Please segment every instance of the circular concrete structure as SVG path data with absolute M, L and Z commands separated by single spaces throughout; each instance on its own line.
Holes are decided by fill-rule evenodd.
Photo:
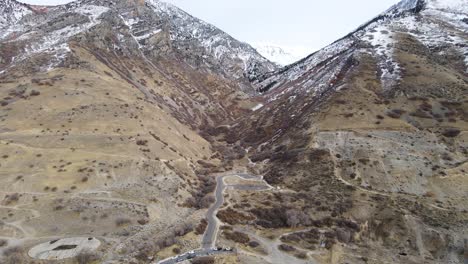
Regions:
M 85 252 L 94 251 L 102 244 L 98 239 L 91 237 L 77 237 L 75 238 L 67 238 L 55 240 L 44 243 L 37 245 L 29 250 L 28 255 L 33 258 L 37 259 L 46 260 L 57 260 L 76 257 L 80 252 Z

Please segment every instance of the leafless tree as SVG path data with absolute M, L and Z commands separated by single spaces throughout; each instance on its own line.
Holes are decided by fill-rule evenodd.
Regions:
M 300 226 L 307 226 L 311 224 L 311 222 L 310 217 L 303 212 L 295 209 L 291 209 L 286 212 L 287 219 L 287 223 L 289 226 L 294 228 Z

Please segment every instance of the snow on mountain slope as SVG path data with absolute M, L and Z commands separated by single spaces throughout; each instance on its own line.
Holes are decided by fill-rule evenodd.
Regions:
M 295 89 L 318 93 L 322 92 L 335 85 L 335 81 L 349 58 L 364 53 L 372 54 L 378 61 L 380 78 L 384 89 L 388 90 L 398 84 L 402 73 L 402 67 L 395 58 L 395 49 L 398 44 L 398 37 L 403 34 L 410 35 L 419 41 L 436 54 L 443 56 L 447 55 L 460 56 L 460 60 L 464 67 L 464 71 L 468 73 L 468 34 L 468 13 L 466 9 L 466 1 L 460 0 L 447 1 L 427 0 L 404 0 L 359 28 L 354 32 L 306 58 L 275 73 L 266 75 L 257 82 L 258 89 L 262 92 L 279 89 L 270 99 L 274 100 L 279 96 Z M 328 71 L 324 71 L 327 67 L 331 67 Z
M 9 34 L 15 31 L 17 31 L 22 27 L 16 23 L 24 17 L 34 12 L 26 5 L 18 2 L 14 0 L 4 0 L 0 2 L 0 40 Z
M 19 39 L 27 40 L 28 36 L 35 35 L 41 36 L 38 40 L 25 47 L 25 52 L 16 59 L 26 59 L 32 55 L 44 52 L 50 53 L 54 56 L 47 68 L 49 70 L 58 65 L 65 56 L 70 50 L 67 43 L 71 38 L 95 26 L 100 23 L 99 17 L 105 12 L 109 11 L 109 8 L 101 6 L 89 5 L 83 5 L 69 12 L 77 15 L 86 17 L 89 20 L 79 26 L 72 25 L 68 25 L 62 28 L 52 31 L 47 34 L 41 34 L 37 31 L 33 31 L 21 36 Z
M 8 23 L 0 32 L 0 41 L 6 41 L 20 49 L 13 56 L 17 62 L 38 54 L 46 53 L 50 55 L 52 62 L 48 65 L 43 65 L 42 69 L 50 69 L 60 64 L 57 58 L 65 58 L 68 52 L 67 43 L 81 34 L 85 34 L 105 20 L 106 25 L 110 23 L 115 28 L 117 37 L 121 42 L 114 45 L 123 45 L 122 41 L 129 34 L 140 51 L 133 51 L 140 54 L 171 52 L 180 54 L 183 60 L 195 67 L 203 64 L 207 70 L 220 73 L 227 78 L 236 79 L 245 79 L 245 84 L 250 79 L 254 79 L 259 75 L 275 70 L 277 66 L 263 57 L 253 48 L 249 45 L 238 41 L 219 29 L 203 21 L 191 16 L 173 5 L 157 0 L 140 1 L 136 0 L 129 1 L 81 0 L 64 5 L 45 8 L 42 12 L 38 12 L 29 19 L 21 19 L 24 13 L 31 14 L 27 6 L 12 0 L 8 0 L 2 16 L 3 20 L 14 21 L 18 23 Z M 164 43 L 168 43 L 163 50 L 153 43 L 156 38 L 168 36 Z M 128 43 L 122 47 L 113 47 L 117 49 L 127 48 L 132 44 Z M 18 12 L 13 6 L 22 7 L 24 11 Z M 130 32 L 119 26 L 122 22 Z M 10 56 L 6 61 L 13 61 Z M 7 64 L 5 69 L 12 65 Z
M 23 17 L 27 15 L 32 13 L 31 9 L 26 5 L 15 1 L 13 0 L 2 0 L 2 2 L 0 2 L 0 29 L 2 29 L 18 21 Z
M 297 61 L 306 56 L 308 53 L 298 49 L 288 48 L 282 47 L 278 45 L 259 42 L 261 43 L 256 43 L 252 44 L 255 49 L 266 58 L 282 66 L 288 65 Z
M 193 45 L 196 45 L 197 49 L 202 49 L 206 51 L 202 56 L 210 55 L 217 59 L 221 64 L 236 60 L 241 62 L 241 68 L 233 73 L 237 79 L 244 75 L 249 78 L 254 78 L 258 71 L 265 73 L 274 70 L 276 67 L 270 62 L 255 51 L 250 45 L 238 41 L 214 26 L 192 16 L 173 5 L 168 3 L 156 0 L 148 0 L 147 2 L 154 8 L 155 12 L 166 20 L 171 22 L 169 24 L 171 40 L 177 43 L 183 49 L 190 45 L 193 52 Z M 198 40 L 196 43 L 192 40 Z
M 437 9 L 445 11 L 454 12 L 452 13 L 467 14 L 468 12 L 468 2 L 465 0 L 431 0 L 427 1 L 427 6 L 428 8 Z

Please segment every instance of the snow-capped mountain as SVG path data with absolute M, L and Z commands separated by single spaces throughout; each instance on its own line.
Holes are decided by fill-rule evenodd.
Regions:
M 336 86 L 337 81 L 340 77 L 340 72 L 346 68 L 352 58 L 365 53 L 372 54 L 378 61 L 380 67 L 379 72 L 381 81 L 386 90 L 390 89 L 398 84 L 401 77 L 403 68 L 396 59 L 395 53 L 399 45 L 399 37 L 405 35 L 416 39 L 427 49 L 440 56 L 459 56 L 459 69 L 463 72 L 468 72 L 468 34 L 468 6 L 464 0 L 452 0 L 448 1 L 436 0 L 404 0 L 360 27 L 355 31 L 317 52 L 277 73 L 268 74 L 259 80 L 258 86 L 261 91 L 272 90 L 278 88 L 292 90 L 298 87 L 303 90 L 309 90 L 319 94 L 329 87 Z M 323 72 L 319 76 L 310 73 L 317 72 Z
M 37 10 L 13 0 L 7 0 L 2 6 L 0 41 L 14 44 L 17 53 L 10 53 L 6 61 L 11 62 L 14 56 L 16 64 L 34 56 L 47 53 L 51 59 L 49 64 L 42 65 L 45 70 L 55 67 L 70 53 L 69 42 L 80 38 L 79 35 L 88 34 L 91 30 L 108 25 L 115 29 L 114 35 L 117 40 L 111 48 L 117 50 L 128 50 L 128 46 L 136 48 L 137 53 L 159 55 L 166 53 L 179 54 L 182 59 L 194 67 L 200 67 L 207 70 L 221 72 L 226 78 L 237 79 L 246 79 L 245 83 L 259 75 L 276 69 L 276 65 L 267 60 L 259 54 L 249 45 L 236 40 L 224 32 L 205 22 L 191 16 L 173 5 L 157 0 L 140 1 L 136 0 L 129 1 L 83 0 L 76 1 L 66 5 L 47 7 Z M 0 67 L 0 71 L 8 70 L 12 65 L 4 62 Z M 158 48 L 158 44 L 166 46 Z M 125 46 L 123 42 L 129 42 Z
M 266 43 L 255 43 L 251 45 L 262 55 L 269 60 L 278 64 L 284 66 L 291 64 L 299 60 L 308 54 L 289 48 L 282 47 L 278 45 Z

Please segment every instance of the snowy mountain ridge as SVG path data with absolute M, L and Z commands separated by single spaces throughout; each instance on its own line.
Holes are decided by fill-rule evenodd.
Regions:
M 166 34 L 170 38 L 165 42 L 172 49 L 181 54 L 184 59 L 194 66 L 198 65 L 202 60 L 212 72 L 222 70 L 227 78 L 246 79 L 253 79 L 257 76 L 276 69 L 276 65 L 260 55 L 256 50 L 249 45 L 238 41 L 219 29 L 186 13 L 173 5 L 157 0 L 138 1 L 140 0 L 125 1 L 87 0 L 75 1 L 65 5 L 47 7 L 41 12 L 33 12 L 32 7 L 13 0 L 8 0 L 0 6 L 3 15 L 0 19 L 5 22 L 0 34 L 0 41 L 6 41 L 20 47 L 14 63 L 36 55 L 46 53 L 50 55 L 51 61 L 48 65 L 43 65 L 42 70 L 50 70 L 59 65 L 70 51 L 67 43 L 81 34 L 85 34 L 100 24 L 102 20 L 115 24 L 116 29 L 121 30 L 117 37 L 122 40 L 127 37 L 144 53 L 152 53 L 159 52 L 153 42 Z M 0 71 L 4 71 L 12 65 L 0 65 Z M 121 24 L 130 30 L 127 31 L 117 24 Z M 115 43 L 117 49 L 125 48 L 117 46 L 123 44 Z M 13 62 L 10 57 L 8 61 Z
M 298 87 L 303 90 L 319 94 L 335 84 L 335 80 L 339 75 L 339 71 L 345 67 L 347 60 L 361 53 L 367 53 L 374 54 L 379 59 L 380 71 L 380 79 L 387 90 L 398 84 L 401 72 L 401 66 L 394 59 L 395 40 L 401 34 L 408 34 L 417 39 L 429 49 L 433 49 L 435 53 L 440 55 L 456 53 L 463 57 L 465 72 L 468 72 L 468 54 L 467 39 L 468 23 L 466 23 L 468 16 L 466 1 L 462 0 L 439 1 L 435 0 L 404 0 L 386 11 L 343 38 L 304 59 L 279 71 L 260 78 L 257 84 L 259 91 L 264 92 L 278 88 L 284 94 L 294 90 Z M 319 76 L 311 75 L 311 71 L 317 71 L 333 65 L 333 69 Z M 275 100 L 277 96 L 273 96 L 270 100 Z M 294 82 L 294 86 L 289 85 Z
M 468 3 L 464 0 L 403 0 L 392 7 L 383 13 L 382 15 L 403 14 L 401 13 L 410 12 L 416 13 L 424 9 L 432 9 L 449 12 L 456 13 L 466 14 L 468 11 Z

